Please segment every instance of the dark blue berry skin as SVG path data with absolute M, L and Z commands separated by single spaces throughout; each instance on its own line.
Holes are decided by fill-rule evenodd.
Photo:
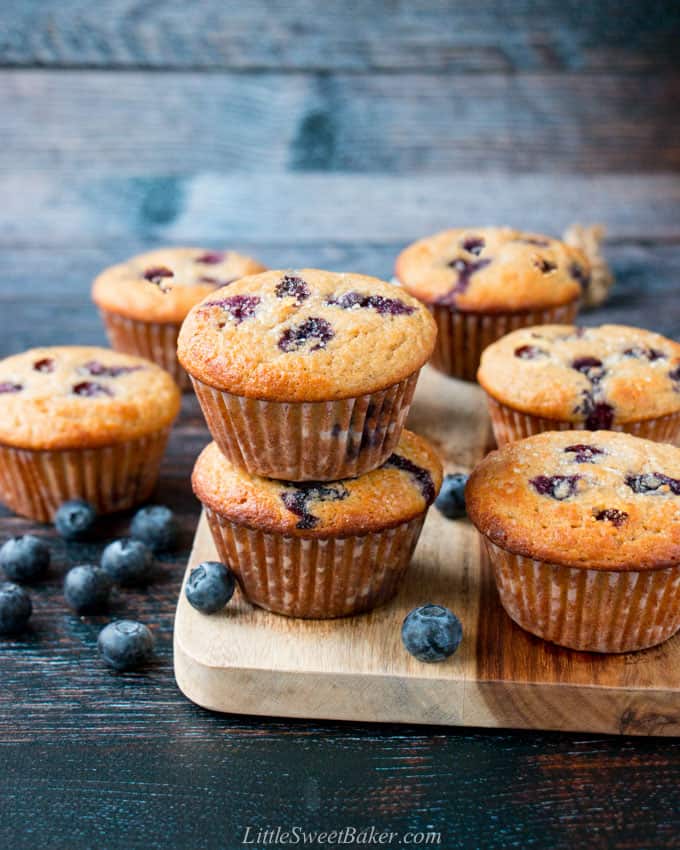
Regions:
M 109 575 L 103 568 L 93 565 L 80 565 L 72 568 L 66 575 L 64 583 L 64 597 L 69 606 L 79 613 L 95 613 L 105 608 L 108 602 L 112 586 L 112 581 Z
M 96 519 L 96 511 L 88 502 L 81 500 L 70 500 L 62 504 L 57 511 L 54 522 L 57 531 L 65 540 L 76 540 L 84 538 L 92 528 Z
M 128 620 L 119 620 L 108 624 L 100 633 L 98 639 L 98 651 L 107 665 L 118 671 L 132 670 L 141 667 L 150 660 L 153 654 L 153 638 L 149 629 L 141 623 Z
M 50 560 L 50 550 L 43 540 L 33 535 L 11 538 L 5 542 L 0 550 L 0 564 L 8 579 L 17 582 L 29 582 L 34 581 L 44 576 L 49 566 Z
M 460 644 L 463 636 L 461 623 L 455 614 L 445 607 L 431 604 L 427 604 L 413 609 L 404 620 L 401 632 L 402 640 L 406 649 L 420 661 L 431 663 L 443 661 L 454 653 Z
M 145 585 L 150 580 L 153 562 L 153 553 L 142 541 L 129 538 L 125 538 L 111 542 L 103 551 L 101 565 L 109 575 L 112 581 L 122 586 Z
M 9 635 L 18 633 L 24 630 L 32 613 L 32 605 L 30 597 L 23 588 L 16 584 L 10 582 L 0 583 L 0 635 Z
M 450 519 L 457 519 L 466 516 L 465 489 L 469 476 L 463 473 L 445 474 L 440 492 L 434 504 L 437 509 L 446 517 Z
M 202 563 L 192 571 L 186 584 L 185 593 L 188 600 L 195 609 L 205 614 L 212 614 L 222 609 L 228 603 L 232 596 L 235 588 L 235 578 L 233 573 L 228 567 L 221 563 L 208 561 Z
M 155 552 L 167 551 L 173 548 L 177 537 L 177 524 L 173 513 L 169 508 L 159 505 L 151 505 L 140 509 L 133 517 L 130 529 L 132 537 L 143 542 Z

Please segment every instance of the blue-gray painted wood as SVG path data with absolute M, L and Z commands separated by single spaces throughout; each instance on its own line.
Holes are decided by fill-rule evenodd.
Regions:
M 3 0 L 4 37 L 0 43 L 0 61 L 8 65 L 70 67 L 334 70 L 401 72 L 416 69 L 472 72 L 559 69 L 572 71 L 655 70 L 678 66 L 677 41 L 680 28 L 680 6 L 661 0 L 594 0 L 590 2 L 539 0 L 419 0 L 415 3 L 404 0 L 330 0 L 321 4 L 308 0 L 203 0 L 190 4 L 183 0 L 146 3 L 135 0 L 108 0 L 104 4 L 83 0 Z

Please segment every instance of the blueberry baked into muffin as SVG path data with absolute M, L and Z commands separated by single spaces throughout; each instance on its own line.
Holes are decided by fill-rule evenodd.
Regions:
M 122 510 L 146 499 L 154 488 L 169 432 L 180 406 L 180 391 L 168 373 L 147 360 L 96 347 L 64 346 L 34 349 L 0 360 L 0 497 L 14 512 L 42 521 L 51 521 L 59 505 L 70 499 L 86 499 L 100 512 Z
M 182 389 L 190 389 L 190 381 L 177 362 L 176 346 L 180 325 L 192 307 L 212 291 L 232 283 L 241 277 L 264 270 L 264 266 L 252 258 L 230 251 L 217 251 L 200 248 L 173 247 L 159 249 L 133 257 L 125 262 L 106 269 L 95 279 L 92 290 L 93 299 L 100 309 L 110 342 L 114 349 L 148 358 L 171 373 Z
M 680 448 L 610 431 L 545 432 L 507 445 L 484 458 L 472 473 L 466 490 L 467 514 L 482 535 L 494 570 L 501 601 L 509 616 L 523 628 L 547 640 L 571 648 L 601 652 L 625 652 L 657 645 L 680 629 Z
M 272 271 L 244 278 L 225 289 L 218 290 L 194 307 L 181 328 L 178 345 L 178 359 L 190 374 L 211 434 L 229 461 L 253 474 L 288 480 L 330 480 L 361 475 L 385 462 L 397 443 L 411 403 L 419 371 L 432 353 L 437 329 L 427 309 L 415 299 L 386 282 L 360 275 L 304 269 L 297 271 Z
M 678 443 L 680 439 L 680 344 L 652 332 L 632 327 L 614 325 L 586 328 L 563 325 L 545 325 L 513 332 L 490 346 L 483 353 L 477 379 L 486 391 L 497 445 L 544 431 L 582 428 L 591 430 L 608 429 L 624 431 L 662 442 Z
M 253 476 L 228 461 L 213 442 L 198 457 L 192 479 L 194 491 L 204 507 L 220 559 L 231 566 L 248 601 L 277 613 L 303 618 L 330 618 L 365 612 L 390 599 L 396 592 L 414 551 L 429 505 L 434 501 L 441 485 L 442 467 L 435 450 L 423 439 L 405 429 L 397 446 L 381 467 L 358 478 L 329 482 L 281 482 Z
M 428 305 L 437 323 L 438 337 L 432 363 L 439 370 L 454 377 L 474 381 L 483 349 L 505 334 L 518 328 L 549 322 L 570 322 L 576 317 L 581 296 L 589 277 L 588 260 L 580 251 L 548 236 L 526 233 L 508 228 L 448 229 L 412 244 L 397 257 L 395 268 L 396 279 L 403 288 Z

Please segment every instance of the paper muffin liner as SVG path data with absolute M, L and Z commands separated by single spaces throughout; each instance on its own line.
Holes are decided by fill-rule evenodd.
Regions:
M 522 628 L 550 642 L 578 650 L 607 653 L 618 653 L 639 650 L 659 644 L 671 637 L 680 627 L 680 564 L 665 569 L 638 571 L 597 570 L 556 565 L 510 553 L 483 537 L 493 567 L 502 605 L 510 617 Z
M 111 347 L 118 351 L 143 357 L 153 362 L 170 373 L 182 391 L 191 391 L 191 380 L 177 360 L 177 340 L 181 323 L 159 323 L 136 320 L 110 311 L 100 310 Z
M 583 424 L 545 418 L 525 413 L 499 402 L 487 393 L 488 409 L 496 442 L 499 447 L 512 442 L 546 431 L 582 430 L 585 426 Z M 654 441 L 680 445 L 680 412 L 655 418 L 626 423 L 612 425 L 611 430 L 627 433 Z
M 500 313 L 476 313 L 460 312 L 447 305 L 428 304 L 438 328 L 437 339 L 431 362 L 436 369 L 450 376 L 469 381 L 475 381 L 483 350 L 506 334 L 521 328 L 542 324 L 562 323 L 569 324 L 575 320 L 579 307 L 578 300 L 568 304 L 536 311 Z
M 294 481 L 316 480 L 323 481 L 357 477 L 378 467 L 389 457 L 399 440 L 413 398 L 419 370 L 402 381 L 378 392 L 351 398 L 324 402 L 279 402 L 247 398 L 216 389 L 192 377 L 195 391 L 213 439 L 230 462 L 252 474 L 270 478 Z
M 414 519 L 382 531 L 345 537 L 308 538 L 265 532 L 237 524 L 204 506 L 211 531 L 220 559 L 234 570 L 245 597 L 252 603 L 275 613 L 300 618 L 324 619 L 346 616 L 368 611 L 388 601 L 395 595 L 410 562 L 424 522 L 425 511 Z
M 43 522 L 51 522 L 59 506 L 66 500 L 83 499 L 92 504 L 99 513 L 108 513 L 132 507 L 146 500 L 155 488 L 170 429 L 166 428 L 144 437 L 98 448 L 65 450 L 26 450 L 0 444 L 0 499 L 16 513 Z

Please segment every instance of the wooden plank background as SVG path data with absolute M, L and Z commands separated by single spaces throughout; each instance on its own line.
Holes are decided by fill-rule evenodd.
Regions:
M 557 234 L 572 221 L 604 221 L 610 231 L 605 251 L 617 275 L 617 287 L 607 307 L 584 318 L 646 324 L 680 339 L 680 5 L 662 0 L 513 0 L 327 0 L 200 0 L 106 0 L 4 0 L 0 8 L 0 356 L 40 343 L 104 341 L 87 293 L 91 279 L 102 267 L 150 246 L 191 243 L 247 249 L 272 266 L 315 265 L 389 276 L 394 256 L 409 240 L 446 225 L 512 223 Z M 486 732 L 294 722 L 211 715 L 185 702 L 172 681 L 171 639 L 175 597 L 198 513 L 187 485 L 193 459 L 208 438 L 194 400 L 187 398 L 164 465 L 159 497 L 177 511 L 182 529 L 180 550 L 165 558 L 151 589 L 117 596 L 113 613 L 143 619 L 155 629 L 159 658 L 149 673 L 112 676 L 93 660 L 95 637 L 105 618 L 79 618 L 66 614 L 59 587 L 69 563 L 97 558 L 100 546 L 56 543 L 52 578 L 35 591 L 35 625 L 28 637 L 0 643 L 0 847 L 237 848 L 242 826 L 300 822 L 307 827 L 372 823 L 381 828 L 440 828 L 447 848 L 675 847 L 680 833 L 680 741 L 616 740 L 592 736 Z M 0 516 L 0 534 L 24 533 L 35 526 L 5 513 Z M 104 537 L 125 533 L 126 516 L 106 523 Z

